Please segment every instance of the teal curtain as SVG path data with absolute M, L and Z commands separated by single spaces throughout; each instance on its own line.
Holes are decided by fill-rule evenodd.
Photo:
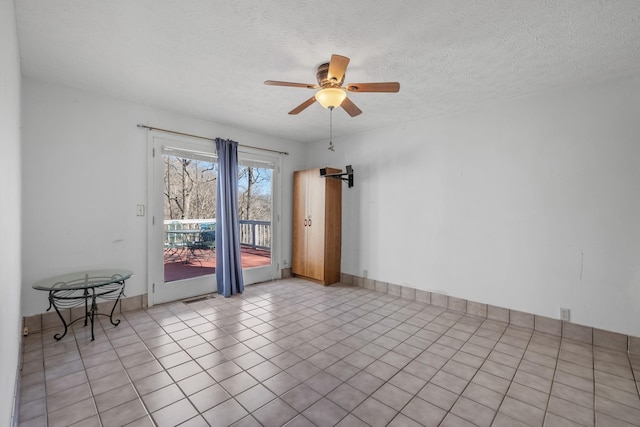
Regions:
M 238 213 L 238 157 L 237 152 L 238 142 L 217 138 L 215 140 L 218 158 L 216 222 L 216 274 L 218 294 L 228 297 L 232 295 L 242 293 L 244 289 L 240 251 L 239 222 Z

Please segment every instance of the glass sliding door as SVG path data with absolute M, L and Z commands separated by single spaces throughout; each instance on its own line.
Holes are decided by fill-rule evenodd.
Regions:
M 214 146 L 211 142 L 163 135 L 150 131 L 150 147 L 149 178 L 150 182 L 148 258 L 149 270 L 149 305 L 216 292 L 215 268 L 216 264 L 216 205 L 217 159 Z M 243 275 L 246 285 L 278 278 L 277 261 L 273 250 L 278 241 L 277 224 L 273 219 L 279 205 L 276 188 L 279 188 L 278 157 L 272 158 L 253 151 L 239 151 L 238 207 Z
M 176 138 L 150 133 L 152 157 L 150 171 L 151 176 L 149 250 L 150 304 L 156 304 L 214 292 L 216 288 L 215 275 L 215 225 L 217 160 L 212 143 L 184 138 Z
M 214 158 L 198 154 L 172 149 L 165 147 L 163 151 L 164 177 L 163 203 L 164 251 L 163 255 L 164 275 L 164 282 L 170 282 L 213 274 L 215 270 L 216 181 L 217 177 L 217 165 Z
M 241 255 L 245 284 L 250 284 L 275 279 L 275 272 L 272 254 L 273 240 L 273 230 L 274 184 L 276 180 L 275 165 L 273 160 L 254 154 L 240 152 L 238 186 L 238 212 L 240 229 Z

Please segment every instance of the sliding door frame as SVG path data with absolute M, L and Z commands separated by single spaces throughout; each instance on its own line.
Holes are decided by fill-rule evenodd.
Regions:
M 147 139 L 148 162 L 147 169 L 147 248 L 148 306 L 216 291 L 215 275 L 200 276 L 211 283 L 205 287 L 200 284 L 187 289 L 178 289 L 181 281 L 169 282 L 179 286 L 167 285 L 164 281 L 164 259 L 163 255 L 164 239 L 164 200 L 162 196 L 163 181 L 162 174 L 158 169 L 163 156 L 162 147 L 176 147 L 200 153 L 215 153 L 214 142 L 186 136 L 174 135 L 150 130 Z M 281 210 L 282 202 L 281 155 L 247 147 L 238 147 L 239 163 L 244 159 L 273 164 L 272 182 L 271 261 L 270 266 L 243 269 L 244 284 L 251 284 L 281 278 Z

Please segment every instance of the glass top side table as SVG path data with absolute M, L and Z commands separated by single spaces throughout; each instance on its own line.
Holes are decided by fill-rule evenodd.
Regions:
M 108 316 L 111 323 L 115 326 L 119 324 L 120 320 L 113 321 L 113 314 L 119 300 L 124 293 L 125 281 L 132 276 L 133 272 L 125 269 L 107 269 L 101 270 L 83 271 L 46 278 L 31 285 L 35 290 L 49 291 L 49 306 L 46 311 L 48 311 L 53 307 L 64 325 L 64 332 L 60 334 L 55 334 L 53 338 L 59 341 L 65 336 L 70 325 L 79 320 L 83 320 L 86 327 L 89 319 L 91 323 L 92 342 L 95 338 L 94 333 L 94 320 L 96 315 Z M 85 315 L 67 323 L 59 309 L 68 308 L 81 305 L 83 302 L 85 307 Z M 109 314 L 98 313 L 96 298 L 108 300 L 115 300 Z M 89 298 L 92 302 L 89 308 Z

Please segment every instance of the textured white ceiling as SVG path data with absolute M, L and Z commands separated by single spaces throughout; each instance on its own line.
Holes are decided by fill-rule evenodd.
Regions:
M 334 137 L 437 115 L 455 113 L 500 100 L 640 72 L 640 1 L 636 0 L 413 0 L 409 1 L 207 0 L 19 0 L 15 1 L 23 75 L 102 93 L 297 141 L 307 142 L 328 139 L 329 112 L 316 103 L 295 117 L 286 113 L 314 94 L 308 89 L 263 86 L 267 79 L 315 84 L 316 65 L 328 61 L 333 52 L 352 58 L 344 82 L 400 81 L 401 89 L 397 94 L 358 93 L 348 95 L 365 113 L 352 119 L 342 110 L 333 112 Z

